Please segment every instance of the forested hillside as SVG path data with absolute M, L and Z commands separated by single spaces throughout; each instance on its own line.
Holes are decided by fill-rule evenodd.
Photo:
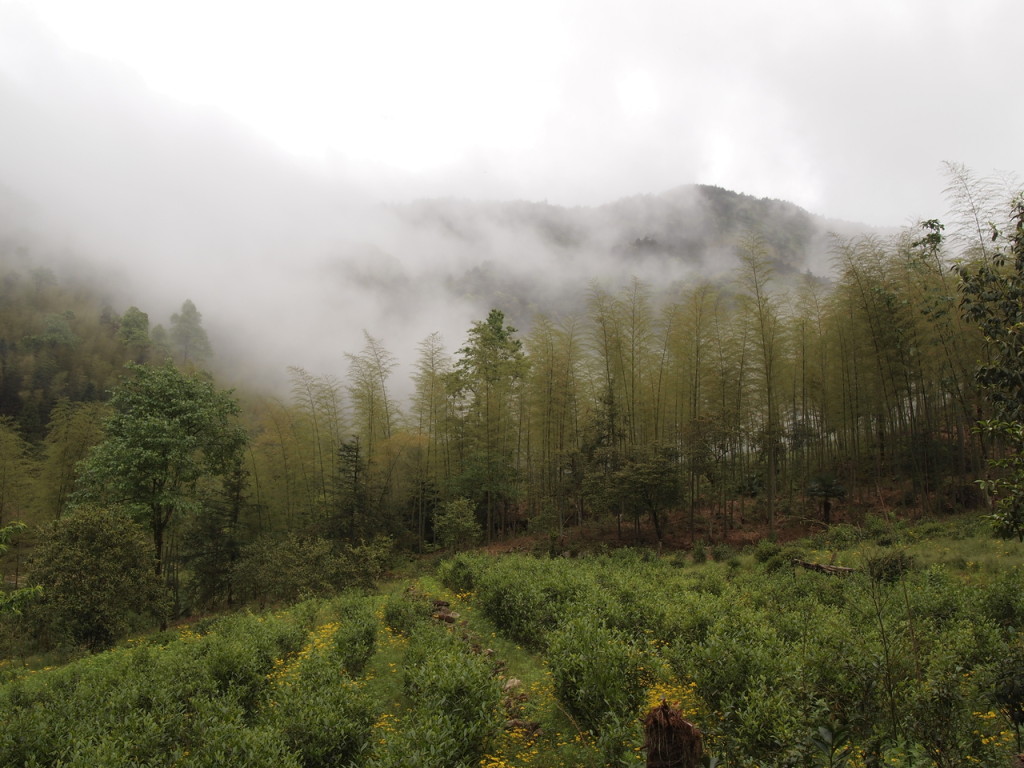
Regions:
M 173 587 L 173 613 L 252 599 L 264 603 L 349 583 L 362 568 L 374 571 L 391 548 L 415 553 L 477 540 L 492 542 L 527 533 L 558 538 L 603 520 L 620 540 L 672 546 L 780 534 L 815 522 L 856 521 L 876 505 L 930 515 L 983 506 L 987 501 L 976 483 L 1013 443 L 1007 430 L 978 431 L 979 421 L 1003 418 L 993 378 L 976 377 L 980 360 L 998 364 L 984 320 L 999 323 L 1013 307 L 989 300 L 1019 258 L 1019 231 L 1004 225 L 963 238 L 964 227 L 931 221 L 892 235 L 833 236 L 827 278 L 802 271 L 814 233 L 809 216 L 792 206 L 702 188 L 693 223 L 664 216 L 670 201 L 626 201 L 610 206 L 626 219 L 630 210 L 660 211 L 658 228 L 639 215 L 617 231 L 635 234 L 622 251 L 654 249 L 665 259 L 686 259 L 690 242 L 701 258 L 728 249 L 727 268 L 668 284 L 638 278 L 613 286 L 580 273 L 585 290 L 579 312 L 537 313 L 518 331 L 499 307 L 472 323 L 453 349 L 423 320 L 417 359 L 400 361 L 370 328 L 360 349 L 343 350 L 347 376 L 290 367 L 290 393 L 226 387 L 199 309 L 189 300 L 164 323 L 152 324 L 144 307 L 111 307 L 98 290 L 13 254 L 3 276 L 0 312 L 0 525 L 23 520 L 30 528 L 13 537 L 4 565 L 6 578 L 23 584 L 32 545 L 60 532 L 46 527 L 77 509 L 125 510 L 146 536 L 160 576 Z M 595 237 L 583 224 L 593 212 L 560 212 L 547 223 L 544 237 L 582 246 Z M 545 220 L 536 209 L 494 206 L 491 215 L 520 211 L 534 225 Z M 412 368 L 411 387 L 393 377 L 399 361 Z M 446 204 L 423 204 L 422 209 L 435 223 Z M 962 174 L 953 186 L 970 192 L 972 179 Z M 1019 226 L 1007 201 L 1000 216 Z M 989 485 L 1004 498 L 1008 487 Z

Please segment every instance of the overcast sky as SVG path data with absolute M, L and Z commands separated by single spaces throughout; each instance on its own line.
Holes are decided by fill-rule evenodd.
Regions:
M 795 202 L 818 214 L 879 225 L 897 225 L 944 214 L 942 161 L 961 162 L 983 174 L 1024 169 L 1024 101 L 1017 96 L 1024 6 L 1019 0 L 702 0 L 516 0 L 510 3 L 485 0 L 88 0 L 0 0 L 0 26 L 29 18 L 61 45 L 115 63 L 155 92 L 186 106 L 213 109 L 305 163 L 391 200 L 426 195 L 544 200 L 562 205 L 593 204 L 696 182 Z

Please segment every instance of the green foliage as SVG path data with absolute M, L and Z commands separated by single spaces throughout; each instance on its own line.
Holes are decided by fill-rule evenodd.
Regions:
M 443 628 L 425 625 L 414 637 L 406 654 L 404 688 L 413 708 L 408 718 L 409 728 L 388 745 L 387 756 L 369 763 L 372 767 L 418 765 L 424 768 L 442 768 L 473 765 L 478 761 L 504 721 L 501 710 L 501 687 L 486 659 L 474 653 L 461 641 Z
M 161 581 L 155 574 L 152 552 L 141 529 L 129 519 L 122 515 L 99 509 L 82 509 L 53 523 L 35 553 L 32 578 L 43 590 L 43 596 L 32 609 L 30 617 L 51 644 L 81 645 L 91 649 L 107 648 L 134 628 L 139 628 L 166 615 L 168 597 Z
M 351 593 L 331 601 L 331 610 L 339 616 L 339 627 L 335 632 L 332 640 L 334 647 L 332 652 L 342 668 L 352 677 L 358 677 L 362 675 L 376 648 L 379 623 L 370 602 L 362 595 Z
M 662 541 L 663 533 L 660 515 L 680 499 L 680 479 L 678 450 L 671 445 L 663 443 L 653 443 L 649 445 L 634 447 L 627 451 L 620 466 L 609 475 L 603 491 L 608 497 L 607 502 L 614 508 L 626 510 L 631 516 L 637 518 L 648 513 L 654 523 L 657 541 Z
M 266 710 L 266 720 L 280 735 L 283 742 L 298 755 L 300 764 L 308 768 L 324 768 L 347 764 L 366 749 L 375 717 L 374 704 L 357 684 L 339 678 L 336 672 L 318 659 L 314 658 L 305 662 L 297 679 L 281 686 L 272 694 L 271 705 Z
M 39 584 L 34 586 L 14 590 L 9 592 L 0 590 L 0 618 L 5 614 L 20 614 L 26 605 L 39 597 L 42 593 L 42 588 Z M 19 521 L 0 527 L 0 555 L 7 551 L 11 537 L 25 530 L 27 526 Z
M 504 313 L 492 308 L 486 320 L 474 323 L 452 371 L 446 377 L 447 390 L 461 424 L 460 456 L 464 457 L 453 479 L 457 491 L 482 505 L 485 517 L 484 534 L 489 538 L 494 534 L 495 512 L 499 505 L 508 504 L 515 496 L 516 466 L 515 447 L 516 411 L 523 380 L 529 366 L 515 328 L 505 324 Z
M 128 353 L 135 362 L 141 363 L 145 361 L 149 354 L 151 346 L 149 327 L 149 315 L 132 305 L 125 311 L 120 320 L 118 331 L 118 338 L 125 346 Z
M 729 560 L 734 554 L 734 550 L 727 543 L 716 543 L 711 550 L 711 559 L 715 562 L 723 562 Z
M 995 410 L 997 418 L 980 422 L 982 430 L 1007 441 L 1008 453 L 993 460 L 990 465 L 1001 472 L 998 476 L 983 483 L 983 488 L 997 497 L 997 508 L 991 518 L 998 532 L 1024 541 L 1024 429 L 1024 292 L 1024 197 L 1019 196 L 1012 202 L 1010 220 L 1012 229 L 1005 247 L 1001 247 L 1004 234 L 993 228 L 992 240 L 998 247 L 992 257 L 960 263 L 956 268 L 960 279 L 961 306 L 967 319 L 979 327 L 987 345 L 987 360 L 976 372 L 976 380 Z
M 11 520 L 13 516 L 21 511 L 26 505 L 30 476 L 29 445 L 22 437 L 12 419 L 0 415 L 0 527 Z
M 108 414 L 105 403 L 73 403 L 63 397 L 56 403 L 51 411 L 46 435 L 42 444 L 42 462 L 38 469 L 38 493 L 40 510 L 45 519 L 55 519 L 65 511 L 78 477 L 78 465 L 103 438 L 103 422 Z
M 714 754 L 736 765 L 847 765 L 914 754 L 924 764 L 963 764 L 969 754 L 986 764 L 998 764 L 1009 752 L 1005 720 L 983 714 L 992 707 L 998 669 L 1009 670 L 1012 660 L 1001 666 L 1020 601 L 1015 570 L 992 580 L 969 584 L 943 567 L 909 568 L 910 552 L 872 550 L 861 558 L 877 559 L 878 581 L 867 573 L 841 578 L 766 566 L 798 549 L 763 546 L 764 568 L 710 563 L 689 570 L 631 551 L 575 560 L 459 555 L 460 564 L 442 565 L 441 574 L 473 573 L 474 602 L 505 636 L 542 650 L 561 705 L 582 728 L 599 731 L 603 765 L 618 764 L 612 743 L 629 742 L 629 717 L 609 710 L 641 702 L 655 677 L 694 682 L 694 717 Z
M 22 677 L 0 687 L 0 765 L 184 765 L 323 766 L 346 765 L 366 750 L 377 709 L 360 682 L 340 673 L 338 662 L 344 624 L 328 623 L 309 629 L 326 615 L 341 611 L 364 618 L 371 603 L 353 595 L 331 604 L 309 603 L 273 616 L 239 614 L 208 622 L 203 634 L 190 630 L 163 634 L 137 644 L 73 662 L 63 667 Z
M 649 681 L 645 666 L 649 661 L 639 647 L 621 632 L 607 627 L 597 617 L 579 616 L 568 620 L 552 633 L 549 639 L 547 654 L 557 696 L 582 729 L 597 733 L 616 722 L 634 717 L 638 714 Z
M 868 558 L 866 562 L 866 569 L 870 578 L 877 582 L 892 583 L 897 581 L 914 567 L 914 558 L 903 550 L 890 550 L 881 552 Z
M 475 506 L 467 498 L 458 498 L 444 504 L 439 512 L 435 513 L 433 523 L 435 538 L 441 546 L 450 549 L 459 549 L 475 543 L 481 538 L 482 530 L 476 519 Z
M 238 405 L 229 393 L 217 390 L 212 381 L 198 374 L 183 374 L 169 363 L 159 368 L 129 364 L 129 377 L 114 392 L 110 402 L 114 411 L 106 423 L 106 437 L 80 466 L 80 500 L 125 507 L 151 529 L 159 573 L 163 560 L 164 533 L 176 514 L 202 510 L 201 485 L 217 482 L 237 468 L 247 437 L 236 421 Z
M 757 562 L 765 563 L 779 555 L 782 550 L 782 546 L 776 542 L 769 539 L 762 539 L 754 546 L 754 557 Z
M 698 539 L 693 544 L 691 551 L 691 555 L 695 564 L 701 564 L 707 562 L 707 552 L 704 540 Z
M 1016 748 L 1019 753 L 1022 748 L 1022 729 L 1024 729 L 1024 644 L 1018 638 L 995 664 L 994 675 L 993 699 L 1000 712 L 1013 727 L 1016 739 Z
M 385 599 L 383 617 L 386 626 L 397 633 L 408 636 L 413 634 L 430 618 L 432 606 L 425 596 L 415 589 L 408 589 L 402 592 L 389 594 Z
M 388 537 L 380 537 L 372 542 L 354 547 L 340 546 L 320 537 L 301 537 L 293 533 L 282 539 L 265 536 L 242 548 L 238 560 L 232 568 L 232 579 L 240 599 L 257 601 L 262 607 L 269 603 L 292 602 L 306 597 L 327 596 L 351 587 L 370 587 L 380 578 L 390 557 L 392 544 Z
M 998 471 L 1000 475 L 978 482 L 981 488 L 996 499 L 995 511 L 987 516 L 998 536 L 1006 538 L 1017 538 L 1019 542 L 1024 542 L 1024 423 L 995 420 L 988 420 L 980 423 L 980 428 L 990 434 L 1000 437 L 1009 443 L 1011 454 L 991 459 L 989 463 L 990 467 Z
M 583 596 L 596 587 L 587 583 L 585 574 L 577 572 L 569 573 L 559 561 L 530 558 L 503 558 L 496 561 L 476 579 L 481 608 L 497 627 L 514 640 L 532 648 L 543 647 L 548 633 L 559 625 L 568 611 L 581 606 Z
M 443 585 L 455 592 L 470 592 L 475 589 L 478 576 L 487 566 L 487 561 L 478 554 L 472 553 L 460 553 L 442 561 L 437 567 L 437 576 Z

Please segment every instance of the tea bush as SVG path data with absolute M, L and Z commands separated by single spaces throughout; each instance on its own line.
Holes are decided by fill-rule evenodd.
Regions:
M 205 634 L 183 629 L 172 640 L 167 632 L 151 641 L 86 658 L 54 670 L 30 674 L 0 687 L 0 764 L 44 766 L 69 765 L 211 765 L 296 766 L 333 765 L 348 761 L 365 749 L 377 713 L 374 705 L 342 669 L 335 644 L 327 641 L 322 627 L 310 636 L 304 629 L 315 616 L 345 607 L 345 613 L 365 619 L 370 605 L 365 598 L 347 597 L 336 605 L 304 603 L 292 613 L 273 616 L 235 615 L 204 624 Z M 366 628 L 355 622 L 349 636 L 363 639 L 359 655 L 366 658 Z M 339 624 L 326 624 L 331 631 L 341 631 Z
M 616 721 L 636 717 L 650 681 L 649 662 L 642 648 L 620 631 L 606 627 L 596 616 L 578 616 L 567 621 L 550 635 L 547 654 L 557 696 L 582 729 L 598 734 L 606 726 Z
M 695 683 L 697 720 L 714 752 L 734 765 L 814 765 L 820 758 L 821 727 L 840 740 L 842 754 L 871 762 L 914 759 L 942 766 L 940 753 L 989 764 L 1008 759 L 1007 719 L 977 715 L 994 709 L 995 665 L 1014 633 L 1021 599 L 1014 571 L 971 584 L 940 566 L 915 569 L 908 554 L 867 545 L 866 551 L 845 555 L 859 571 L 844 578 L 768 565 L 795 552 L 810 560 L 800 549 L 763 547 L 761 566 L 729 568 L 724 562 L 680 570 L 669 561 L 626 553 L 567 561 L 514 556 L 478 561 L 476 602 L 506 636 L 544 652 L 561 705 L 584 727 L 608 735 L 634 694 L 625 693 L 653 667 L 667 663 L 674 679 Z M 629 648 L 647 655 L 649 665 L 624 673 Z M 834 541 L 846 538 L 865 548 L 860 529 L 836 527 Z M 929 735 L 929 729 L 942 729 L 946 736 Z

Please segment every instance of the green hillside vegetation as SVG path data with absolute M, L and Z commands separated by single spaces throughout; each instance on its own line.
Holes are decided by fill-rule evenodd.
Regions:
M 691 557 L 628 549 L 574 559 L 465 553 L 442 560 L 434 573 L 385 582 L 381 589 L 307 601 L 272 613 L 239 613 L 136 638 L 112 650 L 59 667 L 30 670 L 8 661 L 0 669 L 0 760 L 4 765 L 175 766 L 192 765 L 526 767 L 643 765 L 641 714 L 665 698 L 703 731 L 707 754 L 726 766 L 1006 765 L 1020 746 L 1024 650 L 1018 630 L 1024 620 L 1024 550 L 1018 542 L 996 540 L 965 516 L 953 521 L 911 527 L 876 520 L 864 528 L 838 526 L 828 533 L 783 547 L 766 541 L 743 552 L 716 551 L 719 560 L 696 564 Z M 790 566 L 793 558 L 853 567 L 849 575 L 828 575 Z

